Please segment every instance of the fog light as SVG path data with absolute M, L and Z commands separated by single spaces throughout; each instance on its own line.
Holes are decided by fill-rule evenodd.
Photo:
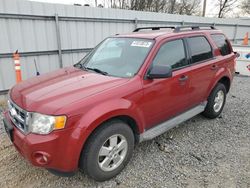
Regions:
M 39 152 L 35 152 L 33 156 L 35 160 L 35 162 L 39 165 L 46 165 L 48 164 L 50 159 L 50 155 L 49 154 L 44 152 L 38 151 Z
M 47 164 L 48 160 L 47 157 L 43 155 L 43 159 L 45 163 L 46 162 Z

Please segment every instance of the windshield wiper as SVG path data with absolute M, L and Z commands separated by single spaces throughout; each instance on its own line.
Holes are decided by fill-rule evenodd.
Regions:
M 83 66 L 84 69 L 93 71 L 99 73 L 103 75 L 108 75 L 108 73 L 97 68 L 92 68 Z
M 78 64 L 75 64 L 72 66 L 82 69 L 83 67 L 84 66 L 80 63 L 76 63 Z
M 87 67 L 83 65 L 80 63 L 79 64 L 75 64 L 74 66 L 80 68 L 80 69 L 89 70 L 99 73 L 104 75 L 108 75 L 108 73 L 97 68 L 93 68 Z

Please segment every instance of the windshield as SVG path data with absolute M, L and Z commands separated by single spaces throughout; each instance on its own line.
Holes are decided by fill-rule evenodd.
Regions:
M 107 38 L 77 64 L 75 65 L 86 70 L 91 70 L 101 74 L 114 76 L 121 77 L 132 77 L 136 74 L 143 63 L 145 59 L 153 44 L 153 40 L 142 39 L 134 38 Z

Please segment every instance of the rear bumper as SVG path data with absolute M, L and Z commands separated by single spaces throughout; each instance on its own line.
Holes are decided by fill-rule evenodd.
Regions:
M 8 112 L 4 112 L 4 123 L 10 125 L 6 129 L 7 133 L 9 133 L 7 129 L 11 129 L 11 133 L 9 132 L 10 137 L 13 144 L 18 151 L 23 157 L 29 161 L 35 166 L 43 167 L 45 168 L 67 173 L 75 171 L 78 169 L 78 163 L 81 150 L 83 143 L 85 140 L 84 138 L 79 142 L 80 137 L 84 137 L 82 134 L 82 130 L 71 128 L 64 129 L 59 131 L 55 131 L 47 135 L 30 134 L 26 135 L 22 133 L 15 127 L 10 118 Z

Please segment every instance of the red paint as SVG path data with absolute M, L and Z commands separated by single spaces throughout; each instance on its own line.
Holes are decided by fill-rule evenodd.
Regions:
M 67 119 L 66 128 L 53 132 L 48 135 L 40 135 L 32 134 L 24 135 L 18 129 L 14 128 L 14 144 L 18 151 L 35 166 L 41 166 L 47 168 L 51 168 L 66 172 L 77 170 L 79 157 L 84 144 L 91 132 L 103 122 L 111 118 L 118 116 L 128 116 L 135 120 L 139 133 L 156 125 L 196 105 L 201 102 L 206 100 L 209 94 L 215 85 L 221 78 L 226 77 L 232 81 L 234 70 L 235 56 L 233 52 L 226 56 L 221 56 L 220 52 L 211 39 L 210 33 L 220 33 L 220 31 L 215 31 L 197 30 L 199 31 L 181 32 L 178 33 L 154 32 L 146 34 L 138 33 L 116 36 L 119 37 L 137 37 L 154 39 L 155 43 L 144 63 L 137 75 L 132 78 L 119 78 L 92 73 L 80 70 L 73 67 L 69 67 L 39 76 L 22 82 L 11 89 L 10 96 L 14 102 L 22 108 L 28 111 L 54 115 L 67 115 Z M 158 49 L 163 42 L 176 38 L 195 35 L 205 35 L 212 46 L 215 56 L 212 60 L 190 66 L 173 72 L 172 78 L 148 80 L 144 78 Z M 48 162 L 45 163 L 35 154 L 40 152 L 48 156 Z M 184 74 L 190 78 L 185 82 L 181 84 L 178 79 Z M 216 71 L 209 68 L 214 64 L 218 65 Z M 9 120 L 8 113 L 5 113 L 5 117 Z
M 247 68 L 250 72 L 250 65 L 248 65 Z

